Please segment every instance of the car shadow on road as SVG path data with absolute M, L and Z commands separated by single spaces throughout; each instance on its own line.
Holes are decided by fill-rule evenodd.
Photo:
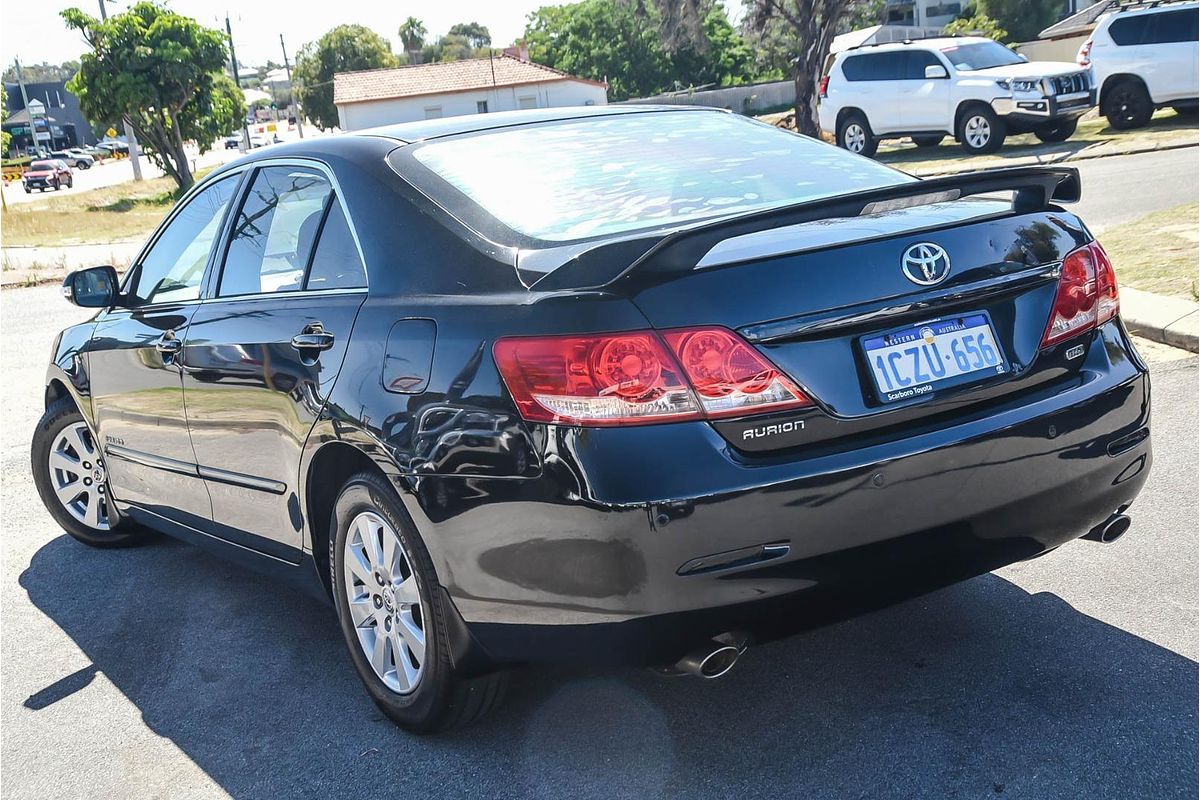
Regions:
M 60 535 L 37 552 L 19 580 L 34 604 L 68 634 L 92 661 L 92 666 L 55 679 L 26 699 L 23 713 L 40 714 L 87 688 L 99 670 L 139 709 L 148 727 L 171 740 L 232 797 L 402 796 L 415 792 L 443 796 L 586 798 L 689 796 L 724 797 L 1194 797 L 1197 775 L 1197 666 L 1194 661 L 1078 612 L 1051 593 L 1031 594 L 991 574 L 881 612 L 752 649 L 728 677 L 715 681 L 661 678 L 640 670 L 536 668 L 518 672 L 505 708 L 472 728 L 423 739 L 393 728 L 373 707 L 355 678 L 328 606 L 171 539 L 133 551 L 93 551 Z

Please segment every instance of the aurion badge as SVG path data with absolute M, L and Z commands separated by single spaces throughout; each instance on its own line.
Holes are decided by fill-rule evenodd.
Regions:
M 902 256 L 902 270 L 907 278 L 918 285 L 931 286 L 942 282 L 948 277 L 950 270 L 950 259 L 943 247 L 930 243 L 918 243 L 909 247 Z

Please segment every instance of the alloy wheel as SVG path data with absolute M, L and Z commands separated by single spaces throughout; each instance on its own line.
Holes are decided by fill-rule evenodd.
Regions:
M 393 527 L 377 513 L 365 510 L 351 521 L 344 548 L 344 582 L 350 616 L 361 648 L 377 677 L 392 691 L 406 695 L 415 690 L 423 675 L 426 655 L 424 614 L 419 589 L 410 558 Z
M 103 460 L 85 423 L 77 422 L 60 431 L 51 448 L 48 463 L 52 488 L 63 508 L 81 523 L 95 530 L 106 531 L 113 527 L 108 503 L 106 474 Z
M 985 147 L 991 139 L 992 133 L 991 127 L 989 121 L 981 115 L 977 115 L 969 118 L 966 123 L 964 133 L 966 141 L 972 148 L 979 149 Z

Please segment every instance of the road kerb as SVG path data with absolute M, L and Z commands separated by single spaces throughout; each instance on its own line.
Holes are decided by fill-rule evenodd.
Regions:
M 1197 303 L 1179 298 L 1167 297 L 1123 286 L 1120 290 L 1121 316 L 1130 332 L 1148 339 L 1193 352 L 1200 352 L 1200 307 Z

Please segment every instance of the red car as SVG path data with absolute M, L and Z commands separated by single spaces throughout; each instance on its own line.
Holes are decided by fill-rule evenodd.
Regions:
M 25 193 L 31 193 L 34 188 L 44 191 L 52 186 L 56 191 L 64 185 L 68 187 L 73 187 L 73 175 L 71 170 L 62 160 L 41 160 L 32 162 L 23 176 Z

